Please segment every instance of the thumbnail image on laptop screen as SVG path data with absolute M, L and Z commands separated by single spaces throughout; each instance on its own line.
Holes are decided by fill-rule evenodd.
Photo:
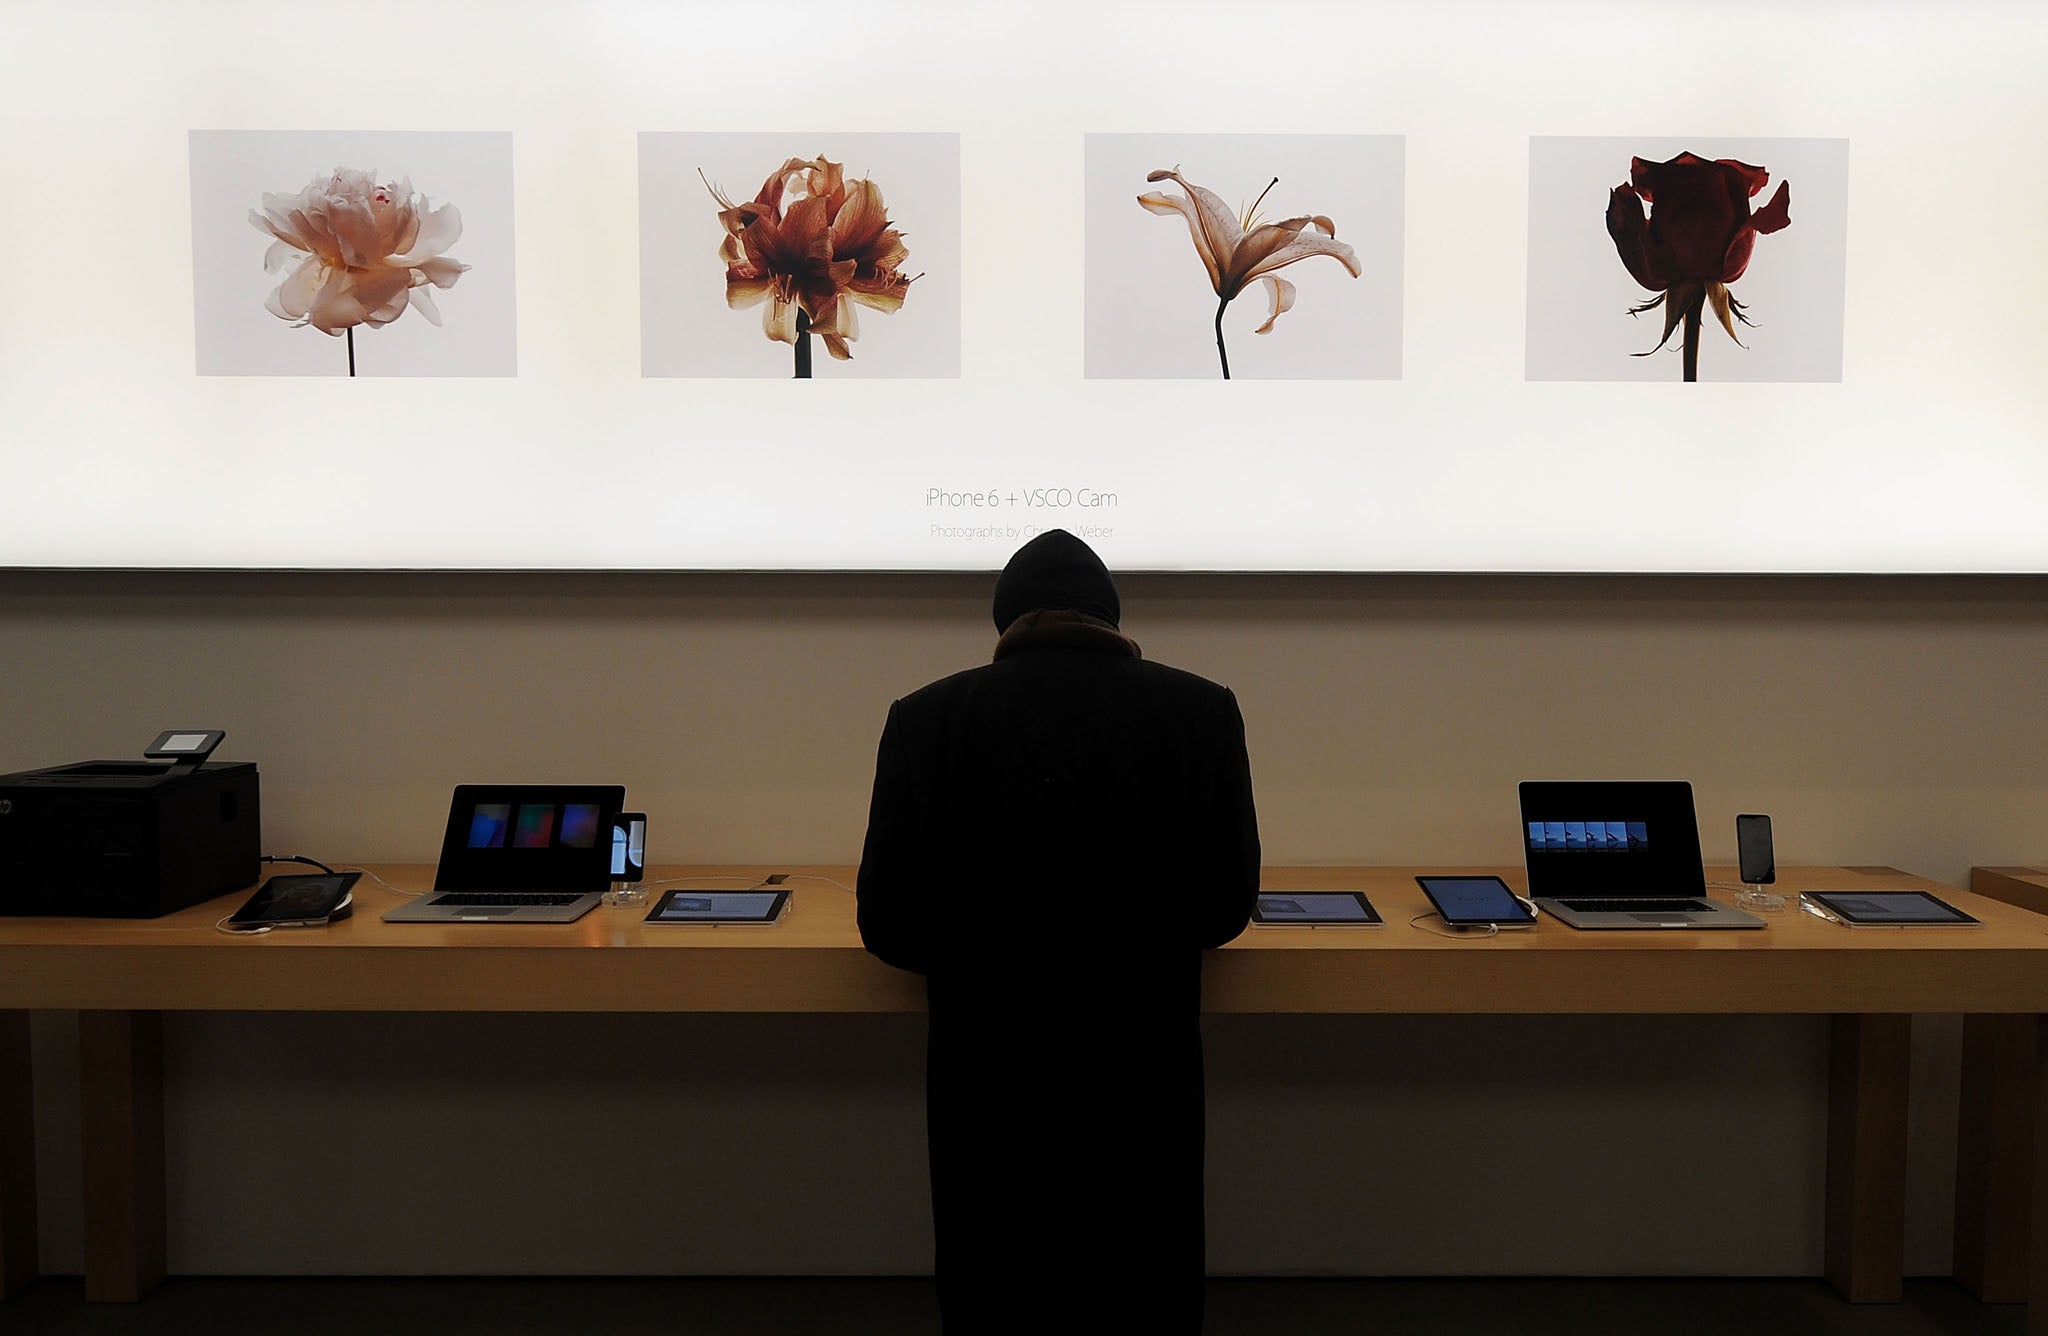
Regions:
M 1648 822 L 1639 820 L 1539 820 L 1526 822 L 1527 845 L 1530 850 L 1540 852 L 1585 852 L 1589 853 L 1642 852 L 1648 849 Z
M 1680 782 L 1547 782 L 1522 784 L 1522 832 L 1531 891 L 1535 895 L 1641 894 L 1695 896 L 1705 893 L 1691 785 Z
M 459 786 L 452 801 L 436 881 L 436 889 L 567 889 L 585 885 L 601 891 L 610 879 L 610 820 L 623 807 L 624 791 L 621 786 Z

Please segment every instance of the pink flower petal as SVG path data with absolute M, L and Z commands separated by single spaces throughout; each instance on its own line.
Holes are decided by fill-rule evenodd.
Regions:
M 307 322 L 328 335 L 339 335 L 345 328 L 365 322 L 366 313 L 352 291 L 347 270 L 338 269 L 333 271 L 317 293 L 307 313 Z
M 376 306 L 367 313 L 364 321 L 374 329 L 396 321 L 409 307 L 409 290 L 402 288 L 399 292 Z
M 391 263 L 402 265 L 415 265 L 426 259 L 442 254 L 460 238 L 463 228 L 461 213 L 454 204 L 447 204 L 422 216 L 417 234 L 409 248 L 392 256 Z
M 370 269 L 351 272 L 352 289 L 356 298 L 368 312 L 392 311 L 392 319 L 404 311 L 404 295 L 411 286 L 411 273 L 404 269 Z
M 278 286 L 265 307 L 280 318 L 295 321 L 304 321 L 325 280 L 324 266 L 316 259 L 308 257 Z
M 413 271 L 435 286 L 445 289 L 452 287 L 463 273 L 467 272 L 470 266 L 443 256 L 437 256 L 412 264 Z M 393 260 L 394 265 L 400 261 Z
M 407 297 L 411 305 L 430 323 L 438 327 L 443 325 L 442 317 L 431 295 L 432 291 L 431 287 L 415 287 L 408 290 Z

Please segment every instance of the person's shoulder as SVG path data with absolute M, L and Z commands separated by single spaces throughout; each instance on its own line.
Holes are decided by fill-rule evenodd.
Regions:
M 899 711 L 917 712 L 944 707 L 971 693 L 979 681 L 989 673 L 991 666 L 986 664 L 962 670 L 934 681 L 898 699 L 896 706 Z
M 1174 693 L 1188 699 L 1199 699 L 1221 704 L 1234 699 L 1234 694 L 1228 687 L 1189 671 L 1151 660 L 1137 660 L 1136 664 L 1139 671 L 1158 689 Z

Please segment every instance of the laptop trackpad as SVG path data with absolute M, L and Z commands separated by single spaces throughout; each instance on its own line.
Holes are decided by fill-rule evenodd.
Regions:
M 517 906 L 464 906 L 456 916 L 459 919 L 469 919 L 502 916 L 516 912 Z
M 1682 915 L 1637 913 L 1629 916 L 1640 922 L 1666 926 L 1688 926 L 1692 920 Z

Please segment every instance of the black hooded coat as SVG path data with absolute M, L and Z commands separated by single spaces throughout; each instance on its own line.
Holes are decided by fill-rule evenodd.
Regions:
M 1022 548 L 997 584 L 997 661 L 935 682 L 893 704 L 883 733 L 858 888 L 862 940 L 884 962 L 928 976 L 927 1111 L 938 1286 L 947 1335 L 1069 1331 L 1198 1332 L 1204 1267 L 1201 954 L 1243 931 L 1258 885 L 1259 845 L 1242 719 L 1231 691 L 1194 675 L 1144 660 L 1115 628 L 1120 612 L 1110 574 L 1081 540 L 1056 530 Z

